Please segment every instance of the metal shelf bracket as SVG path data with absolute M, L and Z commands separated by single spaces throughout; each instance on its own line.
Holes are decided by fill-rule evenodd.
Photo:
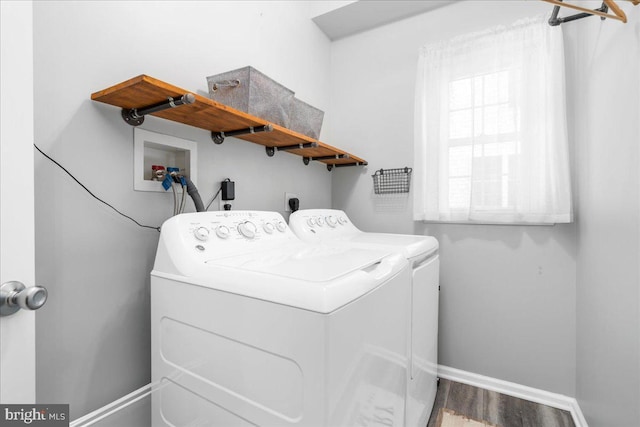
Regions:
M 355 163 L 341 164 L 335 164 L 332 166 L 339 167 L 343 167 L 362 166 L 367 166 L 368 164 L 368 162 L 353 162 Z
M 318 146 L 318 142 L 312 142 L 310 143 L 303 143 L 292 145 L 284 146 L 270 147 L 266 147 L 266 152 L 269 157 L 272 157 L 275 153 L 275 151 L 287 151 L 291 150 L 300 149 L 314 148 Z
M 169 97 L 165 101 L 142 108 L 122 109 L 121 114 L 124 121 L 131 126 L 140 126 L 144 121 L 145 115 L 184 105 L 193 104 L 197 98 L 191 93 L 187 93 L 176 99 Z
M 225 137 L 230 137 L 248 134 L 251 134 L 263 132 L 270 132 L 274 129 L 272 124 L 266 124 L 266 125 L 254 127 L 248 127 L 248 128 L 231 131 L 223 132 L 211 132 L 211 137 L 214 143 L 219 144 L 223 144 Z

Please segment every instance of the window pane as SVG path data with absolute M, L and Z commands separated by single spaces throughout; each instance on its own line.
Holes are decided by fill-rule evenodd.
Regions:
M 483 95 L 484 91 L 483 84 L 483 76 L 478 76 L 473 78 L 474 100 L 474 106 L 477 107 L 484 105 L 484 99 Z
M 493 104 L 497 104 L 499 99 L 498 92 L 498 74 L 494 73 L 484 76 L 484 105 Z
M 471 79 L 462 79 L 460 80 L 454 81 L 449 84 L 449 106 L 450 110 L 455 110 L 467 108 L 471 107 Z
M 512 133 L 516 131 L 515 122 L 515 113 L 514 109 L 507 104 L 498 106 L 498 112 L 497 110 L 498 120 L 497 127 L 500 134 L 508 133 Z
M 485 156 L 481 157 L 474 157 L 473 159 L 474 177 L 477 177 L 482 180 L 495 180 L 499 179 L 502 175 L 502 156 Z
M 498 156 L 502 154 L 503 150 L 503 144 L 501 143 L 487 143 L 489 144 L 484 144 L 484 148 L 483 153 L 486 156 Z
M 502 207 L 503 194 L 502 189 L 502 180 L 473 180 L 473 198 L 475 206 L 486 208 L 498 208 Z
M 510 76 L 508 70 L 461 80 L 451 83 L 451 89 L 456 93 L 456 99 L 451 101 L 458 109 L 449 113 L 450 139 L 468 144 L 449 147 L 448 157 L 449 179 L 449 204 L 452 209 L 468 209 L 473 194 L 473 202 L 484 209 L 504 209 L 513 206 L 516 183 L 516 172 L 519 150 L 517 140 L 501 142 L 497 136 L 510 134 L 517 139 L 517 111 L 511 104 L 509 97 Z
M 449 207 L 452 209 L 468 209 L 470 202 L 470 181 L 468 177 L 464 178 L 449 178 Z
M 481 144 L 474 144 L 472 149 L 473 155 L 473 157 L 479 157 L 483 156 L 483 145 Z
M 490 180 L 483 183 L 483 195 L 484 199 L 483 201 L 483 205 L 489 207 L 502 207 L 502 180 Z
M 449 147 L 449 176 L 453 177 L 468 176 L 471 174 L 471 146 L 465 146 Z
M 498 106 L 487 106 L 484 110 L 483 118 L 484 132 L 485 135 L 496 135 L 498 132 Z
M 509 102 L 509 71 L 503 71 L 498 73 L 497 89 L 498 91 L 498 103 L 505 103 Z
M 483 120 L 483 109 L 481 108 L 476 108 L 474 109 L 473 128 L 474 132 L 473 135 L 477 137 L 478 136 L 482 135 L 483 131 L 484 131 Z
M 502 142 L 486 143 L 479 146 L 483 147 L 482 151 L 477 150 L 480 154 L 478 155 L 491 156 L 506 156 L 516 154 L 517 144 L 513 141 L 506 142 Z
M 518 154 L 517 149 L 518 151 L 518 144 L 514 141 L 508 141 L 510 142 L 506 142 L 502 143 L 503 147 L 503 153 L 506 155 L 510 155 L 509 159 L 514 158 L 514 159 L 517 157 L 512 155 L 517 154 Z
M 506 159 L 507 166 L 509 171 L 508 178 L 510 182 L 510 187 L 517 187 L 519 183 L 518 181 L 519 177 L 519 173 L 520 157 L 517 155 L 509 155 Z
M 467 138 L 471 137 L 472 133 L 473 123 L 472 124 L 471 110 L 460 110 L 462 111 L 451 112 L 449 116 L 449 138 L 452 139 L 463 138 Z

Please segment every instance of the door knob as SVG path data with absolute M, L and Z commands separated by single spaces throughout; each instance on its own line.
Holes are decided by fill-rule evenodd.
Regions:
M 26 288 L 23 283 L 16 281 L 4 282 L 0 287 L 0 316 L 7 316 L 15 313 L 21 309 L 32 310 L 36 310 L 42 307 L 46 302 L 48 295 L 46 288 L 37 286 Z

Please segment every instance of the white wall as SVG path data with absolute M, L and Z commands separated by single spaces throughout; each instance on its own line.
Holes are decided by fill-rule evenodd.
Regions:
M 35 139 L 39 146 L 65 166 L 92 191 L 142 223 L 157 226 L 172 213 L 172 199 L 169 194 L 134 192 L 133 187 L 133 128 L 121 121 L 119 109 L 89 100 L 92 93 L 144 73 L 192 91 L 206 92 L 206 76 L 250 64 L 295 91 L 302 99 L 326 111 L 329 106 L 329 42 L 311 20 L 310 2 L 193 2 L 177 1 L 155 2 L 69 2 L 49 1 L 34 3 Z M 113 400 L 150 381 L 149 275 L 155 254 L 158 232 L 139 228 L 97 202 L 61 171 L 36 152 L 36 234 L 37 280 L 49 288 L 50 302 L 38 313 L 37 401 L 70 403 L 73 419 Z M 303 165 L 300 157 L 281 152 L 269 159 L 261 146 L 228 138 L 222 146 L 214 145 L 206 131 L 149 117 L 143 128 L 198 141 L 198 188 L 207 201 L 225 177 L 236 181 L 235 209 L 283 210 L 285 191 L 299 194 L 302 207 L 322 207 L 330 205 L 331 175 L 322 164 Z
M 368 171 L 343 168 L 333 176 L 333 207 L 344 209 L 364 230 L 435 235 L 441 246 L 441 286 L 439 343 L 441 364 L 571 396 L 575 395 L 575 269 L 576 243 L 575 224 L 549 227 L 425 224 L 412 222 L 412 195 L 378 196 L 373 195 L 371 174 L 377 169 L 413 166 L 413 109 L 416 68 L 419 48 L 426 43 L 500 24 L 508 24 L 520 18 L 550 11 L 550 6 L 542 2 L 490 2 L 471 1 L 462 2 L 335 42 L 332 46 L 332 96 L 330 112 L 341 120 L 332 122 L 335 143 L 366 158 L 369 162 Z

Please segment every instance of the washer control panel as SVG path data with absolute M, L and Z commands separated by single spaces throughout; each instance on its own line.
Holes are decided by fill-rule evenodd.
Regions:
M 221 259 L 241 254 L 251 254 L 265 251 L 271 253 L 282 247 L 303 244 L 291 230 L 280 213 L 275 212 L 259 211 L 216 211 L 179 214 L 170 218 L 162 225 L 156 260 L 156 264 L 161 271 L 188 273 L 197 266 L 215 259 Z
M 172 218 L 165 223 L 178 228 L 184 244 L 200 253 L 210 253 L 218 251 L 232 251 L 236 248 L 242 248 L 249 244 L 269 244 L 292 239 L 299 241 L 290 229 L 281 215 L 276 212 L 254 211 L 217 211 L 215 212 L 206 212 L 182 214 Z

